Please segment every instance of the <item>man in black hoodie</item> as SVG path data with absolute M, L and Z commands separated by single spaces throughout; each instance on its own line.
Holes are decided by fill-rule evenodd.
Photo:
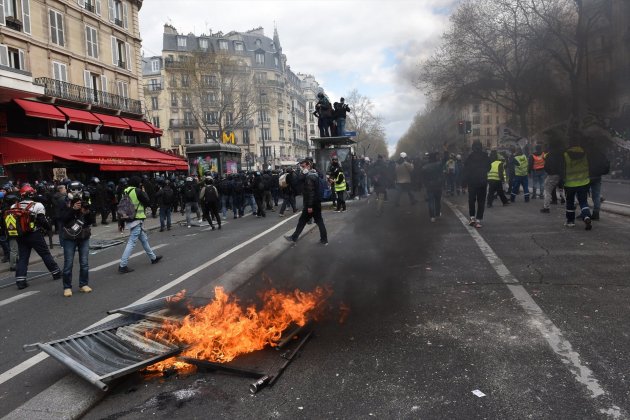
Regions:
M 491 168 L 491 163 L 489 157 L 482 149 L 482 145 L 480 141 L 475 141 L 472 145 L 472 153 L 469 155 L 464 164 L 463 175 L 464 183 L 468 186 L 469 212 L 470 218 L 469 225 L 478 228 L 482 227 L 481 221 L 482 221 L 485 208 L 487 181 L 487 175 Z

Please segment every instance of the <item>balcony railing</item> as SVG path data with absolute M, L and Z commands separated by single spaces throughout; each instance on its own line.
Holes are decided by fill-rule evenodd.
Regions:
M 284 121 L 285 123 L 284 119 L 278 119 L 278 124 L 280 125 L 284 125 Z
M 114 19 L 114 24 L 120 27 L 123 27 L 123 21 L 121 19 L 117 18 Z
M 170 119 L 169 122 L 169 128 L 193 128 L 197 127 L 197 123 L 195 120 L 181 119 Z
M 105 108 L 123 111 L 138 114 L 142 114 L 142 106 L 140 101 L 98 90 L 90 89 L 85 87 L 64 82 L 48 78 L 43 77 L 41 78 L 36 78 L 32 84 L 44 87 L 46 96 L 87 104 L 93 104 Z
M 18 31 L 22 31 L 23 24 L 20 20 L 12 16 L 7 16 L 5 22 L 6 20 L 6 27 Z
M 162 84 L 150 84 L 145 86 L 145 89 L 149 91 L 160 91 L 163 89 Z
M 95 5 L 88 3 L 90 2 L 85 2 L 85 9 L 93 13 L 96 13 L 96 10 Z

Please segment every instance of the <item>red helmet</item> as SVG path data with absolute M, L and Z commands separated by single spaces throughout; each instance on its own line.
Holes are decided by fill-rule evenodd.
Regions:
M 36 190 L 32 187 L 29 185 L 24 185 L 19 191 L 20 196 L 23 198 L 28 197 L 32 197 L 36 194 Z

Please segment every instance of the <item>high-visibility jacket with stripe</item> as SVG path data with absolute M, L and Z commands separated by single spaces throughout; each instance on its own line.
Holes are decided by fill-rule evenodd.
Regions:
M 526 156 L 524 155 L 518 155 L 513 158 L 517 161 L 519 165 L 515 165 L 515 175 L 518 176 L 527 176 L 529 171 L 528 164 L 528 160 Z
M 544 169 L 545 161 L 545 154 L 540 153 L 542 154 L 538 155 L 534 154 L 532 155 L 533 163 L 533 169 L 537 171 L 543 170 Z
M 578 146 L 575 146 L 568 149 L 564 154 L 565 169 L 564 186 L 567 187 L 576 187 L 585 186 L 590 183 L 588 161 L 587 157 L 582 148 Z M 580 158 L 574 159 L 570 156 L 570 152 L 582 152 L 582 156 Z
M 137 196 L 136 187 L 129 187 L 124 190 L 124 194 L 128 194 L 135 208 L 136 208 L 135 219 L 146 219 L 145 210 L 144 206 L 139 200 Z
M 334 189 L 335 187 L 335 192 L 346 191 L 347 187 L 344 174 L 343 171 L 340 170 L 337 175 L 335 182 Z
M 490 170 L 488 173 L 487 177 L 488 181 L 500 181 L 501 178 L 500 173 L 500 167 L 503 162 L 501 160 L 497 160 L 493 162 L 492 161 Z

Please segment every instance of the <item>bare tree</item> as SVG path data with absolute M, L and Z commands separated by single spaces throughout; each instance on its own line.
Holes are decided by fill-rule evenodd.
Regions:
M 418 87 L 426 88 L 435 99 L 457 103 L 467 103 L 472 100 L 487 101 L 498 105 L 518 117 L 519 127 L 522 136 L 528 136 L 530 129 L 528 122 L 528 115 L 536 94 L 543 82 L 546 68 L 543 56 L 525 32 L 527 19 L 525 11 L 516 0 L 470 0 L 460 5 L 451 18 L 451 27 L 443 36 L 442 43 L 437 53 L 423 64 L 418 81 Z
M 351 110 L 347 115 L 348 126 L 351 130 L 356 132 L 356 139 L 358 146 L 358 150 L 364 155 L 375 156 L 379 154 L 387 155 L 386 133 L 383 125 L 382 118 L 374 113 L 374 105 L 369 97 L 363 95 L 355 88 L 344 98 Z
M 261 97 L 253 79 L 253 73 L 249 64 L 241 58 L 232 56 L 221 52 L 205 51 L 199 51 L 194 53 L 181 63 L 182 93 L 188 99 L 184 105 L 192 114 L 197 125 L 202 129 L 206 141 L 211 139 L 218 142 L 222 139 L 213 137 L 209 134 L 215 130 L 220 136 L 224 133 L 233 131 L 238 128 L 244 129 L 250 125 L 250 120 L 260 111 Z
M 446 104 L 432 104 L 427 105 L 425 110 L 416 114 L 412 123 L 408 130 L 401 138 L 397 146 L 397 153 L 406 152 L 412 156 L 427 152 L 441 151 L 445 149 L 455 151 L 461 151 L 464 147 L 464 137 L 458 134 L 456 122 L 458 118 L 456 110 Z

